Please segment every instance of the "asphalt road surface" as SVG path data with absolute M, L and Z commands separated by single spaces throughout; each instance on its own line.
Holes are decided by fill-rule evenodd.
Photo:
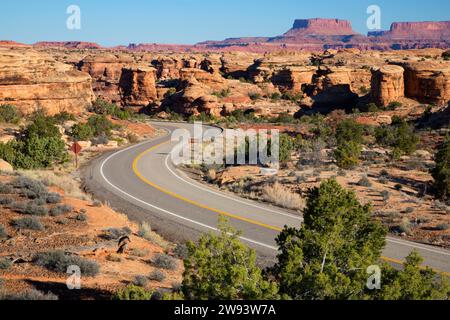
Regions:
M 152 125 L 166 130 L 169 135 L 102 156 L 92 162 L 84 171 L 85 184 L 88 190 L 104 200 L 110 202 L 113 207 L 123 210 L 132 218 L 141 221 L 149 221 L 153 227 L 164 236 L 176 241 L 195 240 L 200 234 L 211 231 L 216 231 L 219 215 L 225 215 L 234 227 L 242 232 L 242 240 L 256 250 L 262 262 L 270 263 L 278 253 L 274 239 L 285 225 L 299 227 L 302 221 L 300 215 L 276 207 L 240 198 L 234 195 L 222 192 L 194 181 L 175 168 L 171 160 L 170 153 L 177 142 L 171 142 L 170 132 L 177 129 L 193 130 L 193 124 L 152 123 Z M 418 250 L 425 260 L 425 265 L 450 276 L 450 251 L 431 246 L 415 243 L 388 236 L 386 248 L 383 253 L 383 259 L 398 266 L 413 249 Z

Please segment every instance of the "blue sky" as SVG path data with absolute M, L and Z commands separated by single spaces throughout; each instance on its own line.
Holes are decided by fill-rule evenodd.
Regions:
M 372 4 L 380 5 L 382 12 L 382 29 L 388 29 L 392 21 L 450 20 L 450 0 L 318 0 L 314 1 L 294 0 L 168 0 L 69 0 L 15 0 L 2 2 L 0 10 L 0 39 L 13 40 L 26 43 L 33 43 L 37 41 L 60 41 L 77 40 L 97 42 L 106 46 L 133 43 L 168 43 L 191 44 L 206 40 L 221 40 L 228 37 L 253 36 L 273 36 L 282 34 L 289 29 L 296 18 L 338 18 L 351 20 L 355 30 L 366 34 L 367 7 Z M 82 30 L 67 30 L 66 25 L 67 16 L 66 8 L 73 3 L 81 8 Z

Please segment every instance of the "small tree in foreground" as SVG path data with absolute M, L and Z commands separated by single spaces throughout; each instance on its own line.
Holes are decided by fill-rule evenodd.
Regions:
M 388 300 L 447 300 L 450 293 L 447 278 L 441 276 L 439 282 L 435 272 L 429 268 L 421 268 L 422 259 L 418 252 L 413 251 L 407 258 L 401 271 L 395 269 L 386 264 L 383 268 L 381 290 L 376 290 L 373 292 L 375 299 Z
M 198 243 L 188 243 L 188 257 L 185 261 L 185 271 L 183 276 L 182 291 L 186 299 L 199 300 L 241 300 L 272 299 L 277 297 L 277 288 L 275 284 L 263 278 L 262 272 L 256 265 L 256 253 L 239 240 L 239 233 L 229 226 L 225 219 L 221 218 L 219 225 L 219 235 L 209 234 L 201 236 Z
M 363 296 L 367 278 L 366 270 L 368 266 L 376 264 L 384 247 L 386 231 L 380 224 L 370 220 L 370 206 L 360 204 L 353 192 L 344 190 L 335 180 L 328 180 L 319 187 L 310 190 L 304 215 L 304 223 L 300 229 L 286 227 L 277 239 L 280 252 L 277 263 L 271 271 L 274 276 L 278 279 L 281 293 L 300 300 L 333 299 L 357 299 Z

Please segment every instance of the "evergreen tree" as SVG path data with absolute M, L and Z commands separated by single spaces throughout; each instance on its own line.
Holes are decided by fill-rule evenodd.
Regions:
M 263 278 L 262 272 L 256 265 L 256 253 L 240 241 L 238 233 L 230 227 L 225 219 L 221 218 L 219 225 L 220 235 L 207 234 L 200 237 L 198 243 L 188 243 L 188 258 L 184 261 L 185 271 L 183 276 L 182 291 L 186 299 L 199 300 L 245 300 L 272 299 L 277 297 L 277 288 L 275 284 Z

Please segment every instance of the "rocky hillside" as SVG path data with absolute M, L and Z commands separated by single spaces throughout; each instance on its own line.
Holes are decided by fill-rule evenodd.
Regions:
M 87 74 L 74 69 L 69 65 L 59 62 L 55 60 L 47 54 L 29 49 L 12 49 L 4 48 L 0 50 L 0 104 L 14 104 L 24 115 L 32 113 L 37 110 L 43 110 L 50 114 L 56 114 L 65 111 L 73 113 L 81 113 L 92 103 L 94 96 L 92 89 L 91 77 Z

